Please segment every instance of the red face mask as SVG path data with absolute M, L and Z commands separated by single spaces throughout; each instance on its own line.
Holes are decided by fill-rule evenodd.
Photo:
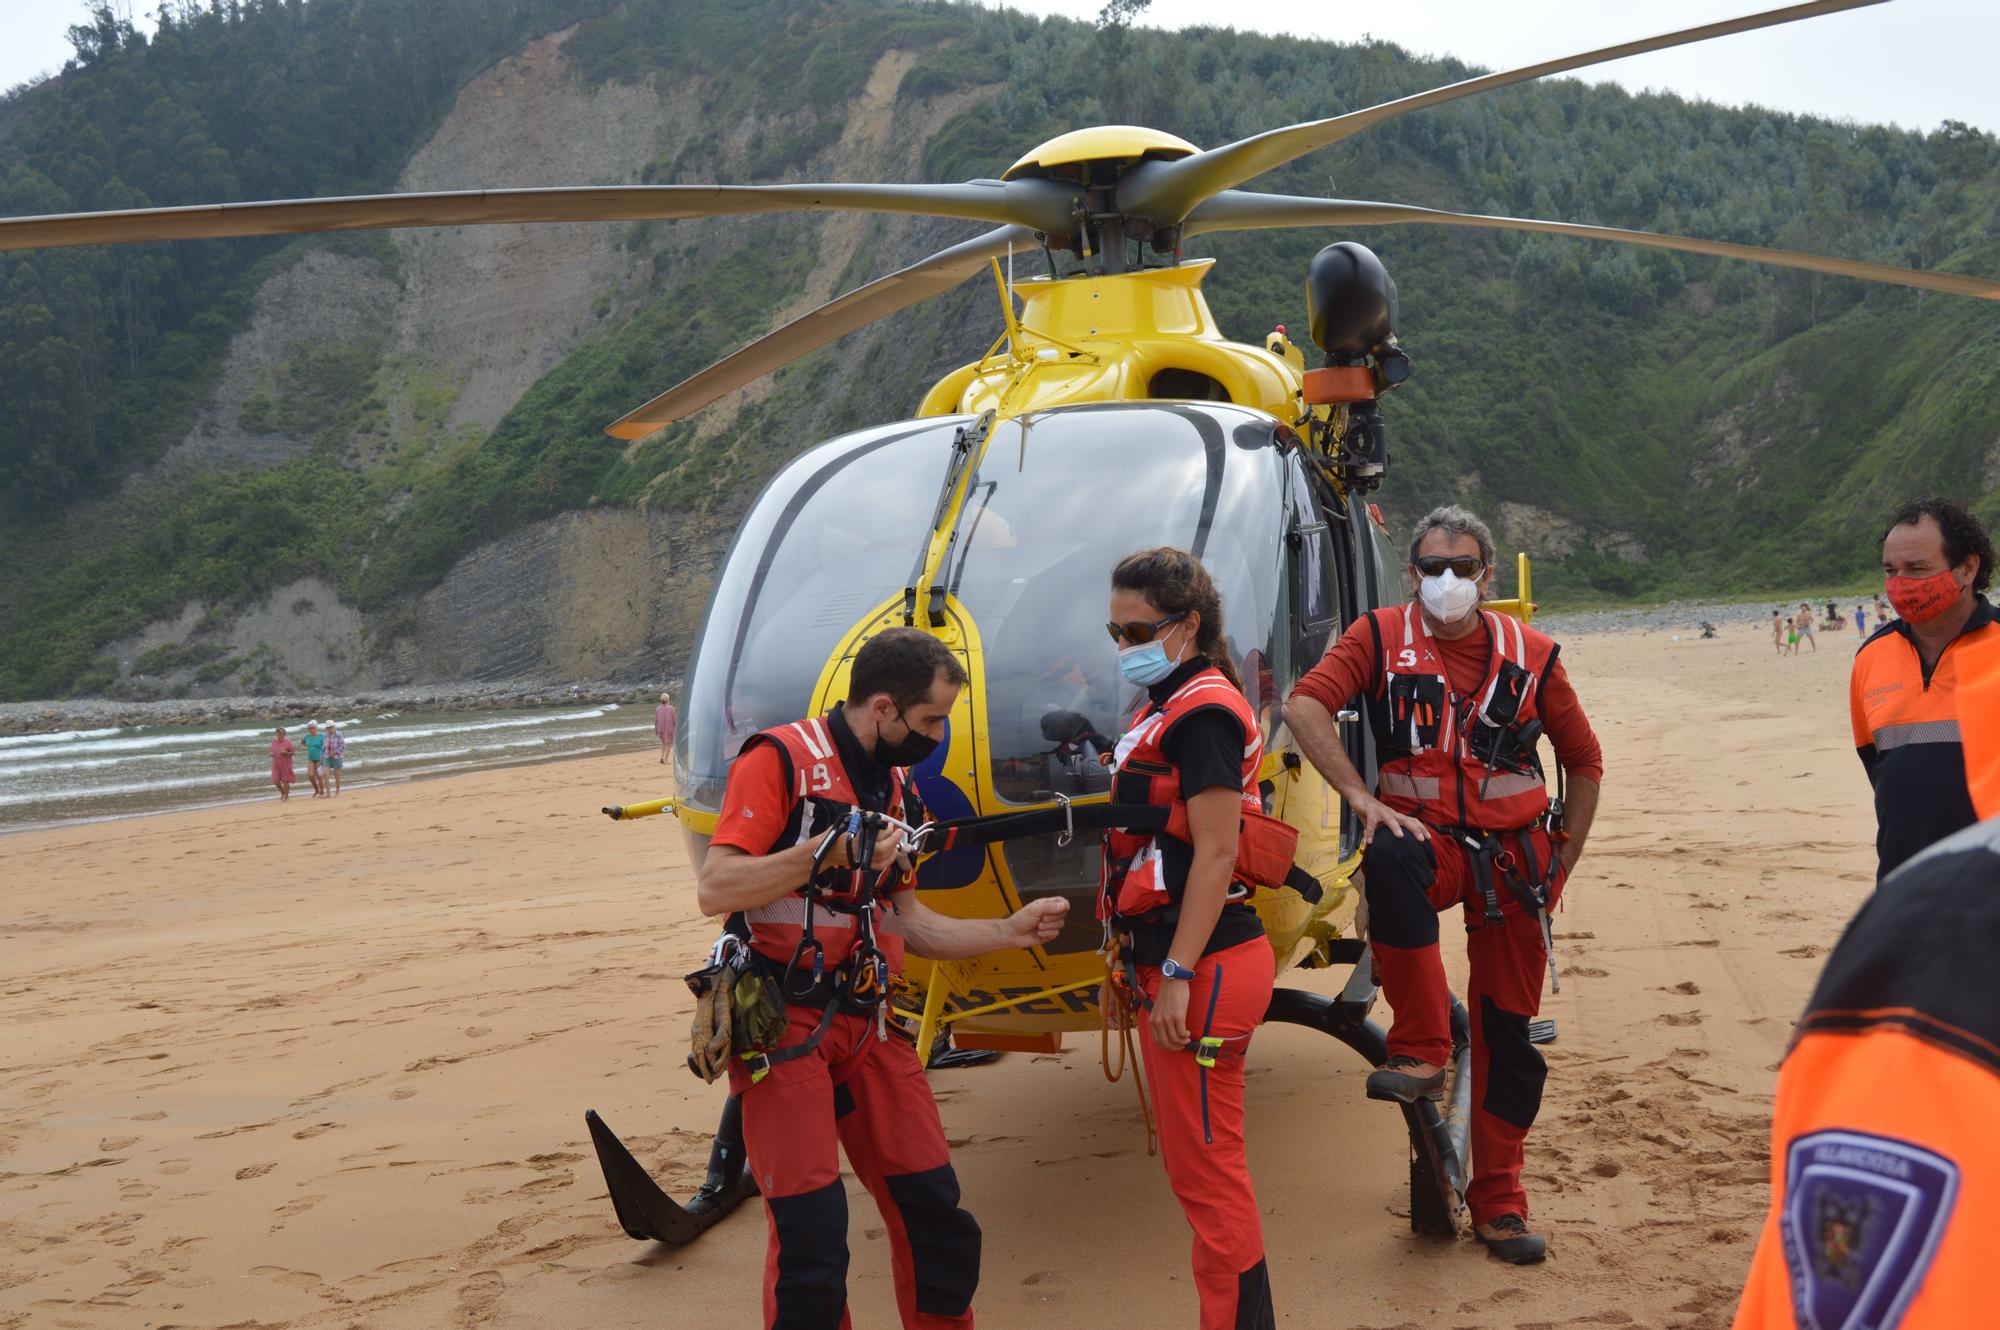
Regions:
M 1923 578 L 1892 576 L 1886 579 L 1887 598 L 1901 619 L 1914 624 L 1927 622 L 1948 610 L 1959 598 L 1961 591 L 1951 571 L 1947 570 L 1935 575 Z

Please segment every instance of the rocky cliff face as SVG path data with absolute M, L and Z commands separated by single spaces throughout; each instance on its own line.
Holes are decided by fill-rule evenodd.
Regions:
M 581 344 L 743 241 L 742 222 L 671 223 L 643 235 L 621 223 L 392 232 L 377 246 L 326 251 L 303 246 L 261 288 L 250 326 L 234 340 L 216 397 L 162 466 L 264 468 L 327 445 L 327 416 L 344 411 L 335 450 L 353 463 L 431 464 L 480 442 L 533 385 Z M 664 511 L 647 505 L 594 507 L 537 522 L 478 547 L 421 597 L 362 616 L 322 579 L 301 579 L 230 615 L 196 602 L 114 644 L 116 694 L 221 696 L 259 687 L 361 689 L 447 681 L 672 679 L 683 669 L 737 517 L 755 495 L 742 492 L 712 511 Z M 536 41 L 475 78 L 397 182 L 402 190 L 635 182 L 714 126 L 696 86 L 584 85 L 564 59 L 565 30 Z M 899 86 L 916 57 L 898 49 L 881 58 L 854 106 L 841 110 L 845 132 L 805 168 L 814 178 L 918 179 L 925 136 L 979 94 L 898 99 Z M 840 216 L 797 224 L 812 264 L 775 323 L 795 316 L 891 264 L 874 256 L 924 253 L 957 239 L 963 227 L 921 219 Z M 962 330 L 972 297 L 960 292 L 908 321 L 851 337 L 833 351 L 832 382 L 869 379 L 883 339 L 916 332 L 929 353 L 913 372 L 938 372 L 979 352 Z M 755 145 L 795 127 L 755 121 L 736 122 L 692 172 L 695 179 L 743 179 Z M 852 423 L 848 393 L 815 400 L 778 446 L 791 452 Z M 704 415 L 699 438 L 730 434 L 743 408 L 769 395 L 769 381 L 745 388 Z M 341 396 L 318 413 L 299 411 L 301 375 Z M 633 382 L 632 405 L 668 385 Z

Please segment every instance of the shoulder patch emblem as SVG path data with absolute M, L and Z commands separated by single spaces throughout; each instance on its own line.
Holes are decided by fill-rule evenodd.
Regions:
M 1800 1137 L 1790 1144 L 1786 1161 L 1785 1206 L 1779 1221 L 1799 1330 L 1894 1330 L 1923 1281 L 1951 1214 L 1959 1183 L 1959 1168 L 1952 1160 L 1907 1142 L 1862 1132 L 1827 1130 Z

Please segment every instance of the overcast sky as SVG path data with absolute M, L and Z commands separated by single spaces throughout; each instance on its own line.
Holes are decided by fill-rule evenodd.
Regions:
M 2000 80 L 1992 72 L 1993 54 L 2000 49 L 2000 0 L 1892 0 L 1885 4 L 1603 66 L 1589 74 L 1637 89 L 1660 88 L 1728 104 L 1748 103 L 1929 130 L 1948 117 L 2000 133 Z M 1155 0 L 1143 23 L 1167 29 L 1226 21 L 1236 27 L 1334 40 L 1355 40 L 1367 33 L 1419 53 L 1448 54 L 1488 68 L 1505 68 L 1666 30 L 1777 6 L 1778 0 L 1398 0 L 1366 6 L 1291 0 Z M 84 0 L 0 0 L 0 89 L 58 69 L 69 54 L 65 31 L 85 13 Z M 1008 0 L 1010 8 L 1093 19 L 1102 0 Z M 154 0 L 133 0 L 132 10 L 151 11 Z M 1334 94 L 1327 113 L 1348 109 Z

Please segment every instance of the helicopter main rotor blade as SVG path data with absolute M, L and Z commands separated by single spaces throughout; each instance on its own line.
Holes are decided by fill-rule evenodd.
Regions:
M 1199 202 L 1309 153 L 1404 114 L 1503 87 L 1622 58 L 1876 4 L 1885 0 L 1814 0 L 1764 12 L 1716 22 L 1474 78 L 1338 116 L 1272 130 L 1182 159 L 1141 163 L 1120 180 L 1115 198 L 1118 212 L 1148 218 L 1160 226 L 1172 225 L 1190 213 Z
M 759 213 L 849 211 L 926 215 L 1061 231 L 1069 225 L 1072 190 L 1056 181 L 1030 178 L 1007 182 L 989 180 L 938 184 L 794 184 L 759 186 L 589 186 L 416 193 L 138 209 L 122 211 L 0 218 L 0 251 L 124 243 L 397 228 L 549 222 L 666 220 Z
M 1603 226 L 1453 212 L 1408 205 L 1352 200 L 1336 200 L 1228 191 L 1200 205 L 1187 219 L 1184 235 L 1243 230 L 1301 227 L 1439 224 L 1554 234 L 1741 260 L 1986 299 L 2000 299 L 2000 281 L 1959 274 L 1922 271 L 1857 260 Z
M 612 423 L 605 432 L 619 439 L 636 440 L 687 416 L 731 392 L 859 328 L 953 288 L 981 270 L 991 259 L 1005 255 L 1013 245 L 1031 249 L 1036 243 L 1033 230 L 1010 225 L 946 249 L 918 263 L 860 286 L 736 351 Z

